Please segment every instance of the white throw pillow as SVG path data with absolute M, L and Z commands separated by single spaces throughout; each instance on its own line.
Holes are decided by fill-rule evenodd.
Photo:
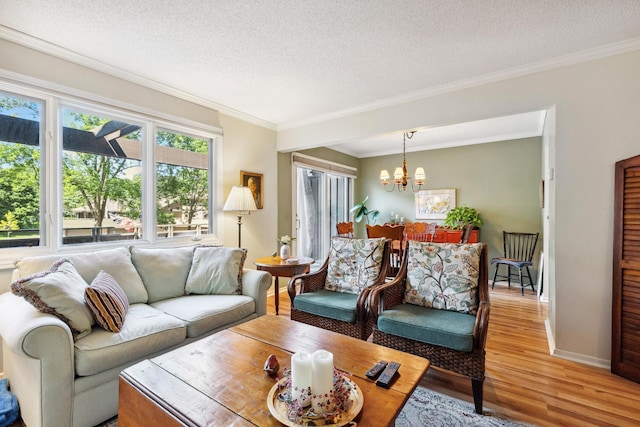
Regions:
M 216 294 L 229 295 L 242 294 L 242 273 L 243 267 L 246 257 L 246 249 L 221 247 L 207 247 L 204 246 L 195 248 L 191 269 L 188 276 L 185 290 L 187 294 Z

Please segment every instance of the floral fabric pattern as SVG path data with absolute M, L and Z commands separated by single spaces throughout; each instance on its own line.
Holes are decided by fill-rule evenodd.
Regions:
M 455 311 L 463 313 L 476 314 L 478 306 L 478 297 L 477 293 L 479 273 L 480 256 L 482 248 L 482 244 L 442 244 L 410 241 L 408 252 L 407 279 L 404 299 L 406 303 L 433 308 Z
M 358 294 L 365 288 L 373 284 L 379 276 L 383 258 L 385 239 L 381 238 L 359 239 L 339 237 L 333 237 L 329 257 L 329 261 L 325 289 L 333 291 Z

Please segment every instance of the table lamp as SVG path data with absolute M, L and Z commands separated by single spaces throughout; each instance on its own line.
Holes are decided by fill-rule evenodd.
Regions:
M 238 247 L 241 247 L 241 235 L 242 215 L 248 215 L 252 211 L 256 211 L 257 209 L 253 195 L 249 187 L 233 186 L 228 196 L 222 211 L 233 211 L 237 212 L 238 220 Z

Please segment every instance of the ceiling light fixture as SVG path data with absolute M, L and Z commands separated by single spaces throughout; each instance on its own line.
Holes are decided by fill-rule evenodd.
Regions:
M 388 192 L 392 192 L 396 188 L 400 191 L 406 191 L 409 181 L 411 181 L 411 188 L 414 193 L 420 190 L 422 185 L 424 185 L 426 180 L 425 172 L 423 167 L 416 168 L 415 174 L 413 180 L 408 176 L 407 170 L 405 148 L 406 140 L 412 138 L 416 131 L 411 131 L 409 132 L 405 132 L 403 138 L 403 162 L 402 167 L 396 167 L 393 176 L 393 185 L 387 189 L 387 186 L 390 182 L 390 175 L 386 169 L 382 170 L 380 174 L 380 178 L 381 184 L 383 184 Z M 417 189 L 413 184 L 418 185 Z

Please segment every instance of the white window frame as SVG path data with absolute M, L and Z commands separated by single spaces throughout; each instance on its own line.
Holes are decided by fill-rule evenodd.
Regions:
M 194 244 L 192 237 L 156 238 L 155 189 L 155 133 L 158 128 L 189 134 L 210 140 L 209 159 L 209 234 L 201 236 L 199 243 L 219 244 L 220 240 L 217 236 L 222 223 L 221 203 L 222 197 L 222 130 L 219 128 L 116 101 L 105 100 L 89 94 L 62 93 L 59 88 L 50 88 L 6 80 L 0 74 L 0 91 L 11 93 L 18 97 L 32 98 L 42 102 L 41 123 L 41 171 L 40 188 L 44 195 L 41 199 L 40 218 L 41 245 L 36 247 L 15 247 L 0 249 L 0 268 L 12 267 L 15 260 L 23 257 L 59 253 L 83 252 L 120 246 L 124 243 L 134 245 L 178 246 Z M 143 125 L 142 158 L 143 175 L 142 202 L 143 217 L 152 221 L 146 233 L 142 239 L 74 245 L 62 243 L 62 149 L 61 114 L 62 108 L 75 108 L 130 120 Z
M 346 200 L 348 206 L 353 206 L 354 200 L 355 179 L 357 178 L 357 168 L 303 154 L 296 152 L 292 152 L 291 157 L 292 171 L 291 169 L 292 183 L 292 218 L 296 218 L 292 225 L 291 235 L 297 238 L 297 168 L 300 167 L 321 171 L 325 174 L 324 178 L 322 198 L 322 214 L 324 218 L 329 218 L 329 195 L 327 190 L 329 182 L 329 175 L 336 175 L 350 178 L 350 200 Z M 330 233 L 328 221 L 324 221 L 322 225 L 322 234 L 324 237 L 322 243 L 322 251 L 325 258 L 328 254 L 330 241 L 329 237 Z

